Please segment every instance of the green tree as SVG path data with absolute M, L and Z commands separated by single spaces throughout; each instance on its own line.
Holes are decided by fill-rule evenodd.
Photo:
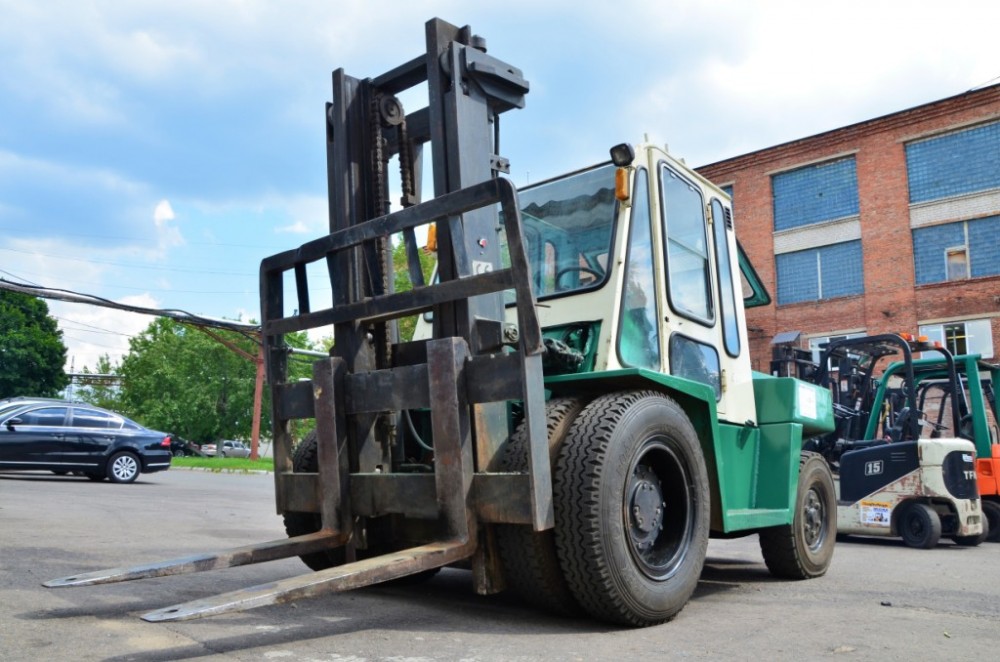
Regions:
M 67 351 L 55 319 L 50 317 L 47 304 L 41 299 L 17 292 L 0 289 L 0 398 L 22 395 L 45 397 L 56 396 L 69 382 L 64 370 Z
M 247 359 L 200 330 L 168 318 L 159 318 L 130 341 L 130 352 L 123 358 L 119 371 L 121 377 L 120 408 L 122 412 L 150 427 L 172 433 L 200 444 L 225 438 L 249 438 L 251 434 L 256 368 L 255 362 Z M 212 330 L 213 334 L 252 356 L 257 356 L 258 346 L 256 340 L 235 332 Z M 265 390 L 261 428 L 265 431 L 270 430 L 269 401 Z M 306 347 L 309 343 L 304 334 L 289 334 L 285 340 L 293 346 Z M 310 370 L 309 366 L 290 361 L 293 378 Z
M 394 291 L 399 292 L 409 291 L 412 287 L 407 268 L 405 244 L 401 240 L 393 247 Z M 432 273 L 436 262 L 436 254 L 421 248 L 419 254 L 421 267 L 425 283 L 429 282 Z M 399 319 L 399 341 L 408 341 L 412 339 L 417 320 L 416 316 Z

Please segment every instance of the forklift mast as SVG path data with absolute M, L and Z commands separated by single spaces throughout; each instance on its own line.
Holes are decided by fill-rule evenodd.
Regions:
M 500 114 L 523 106 L 528 87 L 519 70 L 487 54 L 484 40 L 436 18 L 426 24 L 426 53 L 375 78 L 355 79 L 339 69 L 333 73 L 333 101 L 326 106 L 330 235 L 264 260 L 261 267 L 262 325 L 274 428 L 276 503 L 278 512 L 321 512 L 323 527 L 349 548 L 356 540 L 356 517 L 413 513 L 414 503 L 427 502 L 423 518 L 440 505 L 444 526 L 439 538 L 466 541 L 475 536 L 472 478 L 486 484 L 495 453 L 509 434 L 507 400 L 523 401 L 531 439 L 533 463 L 529 489 L 511 491 L 530 496 L 530 507 L 503 515 L 544 529 L 552 526 L 551 482 L 546 449 L 541 359 L 543 347 L 522 239 L 516 189 L 498 174 L 509 168 L 498 152 Z M 430 408 L 437 488 L 430 491 L 417 486 L 425 476 L 398 474 L 403 461 L 401 416 Z M 332 325 L 335 337 L 330 360 L 316 362 L 312 382 L 289 383 L 283 334 Z M 318 474 L 293 470 L 291 422 L 295 418 L 316 418 Z M 438 281 L 424 283 L 414 228 L 436 224 Z M 433 313 L 433 338 L 400 344 L 395 321 L 406 315 Z M 330 309 L 313 310 L 306 272 L 310 264 L 327 268 L 333 295 Z M 391 236 L 402 236 L 412 290 L 394 293 Z M 390 213 L 388 173 L 391 157 L 399 159 L 402 209 Z M 423 147 L 430 143 L 435 198 L 421 202 Z M 407 113 L 398 95 L 424 86 L 428 105 Z M 504 324 L 504 291 L 516 292 L 517 331 Z M 284 301 L 284 277 L 293 275 L 297 305 L 290 315 Z M 501 264 L 500 231 L 505 231 L 507 266 Z M 504 508 L 485 506 L 490 497 L 481 496 L 478 507 L 495 513 Z M 505 217 L 500 227 L 497 203 Z

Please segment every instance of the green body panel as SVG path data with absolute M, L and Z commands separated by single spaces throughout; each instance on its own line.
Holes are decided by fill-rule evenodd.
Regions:
M 711 387 L 682 378 L 642 369 L 625 369 L 548 377 L 545 381 L 546 388 L 554 395 L 601 394 L 624 390 L 650 388 L 667 393 L 684 408 L 700 439 L 710 478 L 712 498 L 712 529 L 726 533 L 750 530 L 791 523 L 798 482 L 799 455 L 802 447 L 803 424 L 790 420 L 754 426 L 718 422 L 714 393 Z M 830 411 L 828 399 L 825 411 Z
M 753 382 L 758 425 L 789 423 L 796 423 L 802 426 L 802 435 L 809 436 L 831 432 L 835 429 L 831 394 L 828 389 L 796 379 L 787 377 L 776 377 L 761 373 L 753 372 Z

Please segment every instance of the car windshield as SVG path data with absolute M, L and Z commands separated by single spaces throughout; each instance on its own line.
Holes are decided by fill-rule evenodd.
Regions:
M 616 204 L 614 193 L 615 167 L 607 164 L 535 185 L 519 191 L 525 247 L 531 269 L 535 294 L 539 298 L 600 286 L 605 281 L 613 234 Z

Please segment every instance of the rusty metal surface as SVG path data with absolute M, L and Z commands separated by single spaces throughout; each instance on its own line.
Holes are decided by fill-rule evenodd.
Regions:
M 465 384 L 463 368 L 468 352 L 465 342 L 457 338 L 428 341 L 429 389 L 432 404 L 431 419 L 435 451 L 435 470 L 437 499 L 450 533 L 457 538 L 468 541 L 471 536 L 467 506 L 473 473 L 471 433 L 467 405 L 464 400 Z
M 351 474 L 350 479 L 351 501 L 354 514 L 358 516 L 378 516 L 388 514 L 399 514 L 409 517 L 428 519 L 435 519 L 439 516 L 434 474 L 412 474 L 385 473 L 386 474 Z
M 320 513 L 323 528 L 338 533 L 344 532 L 349 538 L 350 532 L 351 513 L 348 487 L 346 483 L 346 463 L 345 475 L 342 481 L 340 450 L 346 439 L 346 427 L 343 412 L 343 387 L 346 368 L 342 358 L 333 357 L 313 363 L 313 388 L 316 423 Z
M 272 387 L 272 396 L 275 402 L 275 408 L 281 420 L 310 418 L 314 416 L 314 408 L 311 381 L 301 381 L 288 384 L 277 384 Z
M 479 521 L 491 523 L 522 524 L 529 525 L 533 523 L 533 513 L 531 495 L 531 477 L 527 474 L 476 473 L 473 480 L 473 488 L 475 508 Z
M 185 620 L 292 601 L 297 599 L 344 591 L 410 575 L 425 570 L 441 567 L 468 557 L 474 545 L 458 542 L 439 542 L 363 560 L 324 570 L 168 607 L 144 614 L 143 620 L 154 622 Z
M 42 584 L 48 588 L 55 588 L 113 583 L 141 579 L 198 572 L 265 562 L 310 553 L 335 546 L 336 536 L 330 532 L 322 532 L 246 546 L 211 554 L 200 554 L 164 561 L 128 567 L 123 567 L 74 575 L 48 581 Z
M 320 512 L 320 496 L 319 477 L 317 473 L 296 473 L 288 472 L 283 474 L 278 482 L 281 491 L 277 493 L 277 503 L 282 506 L 284 511 L 295 512 Z M 281 514 L 283 509 L 279 509 L 277 514 Z
M 345 379 L 345 403 L 348 414 L 381 412 L 391 410 L 413 409 L 426 408 L 431 404 L 427 389 L 427 364 L 422 364 L 348 375 Z

